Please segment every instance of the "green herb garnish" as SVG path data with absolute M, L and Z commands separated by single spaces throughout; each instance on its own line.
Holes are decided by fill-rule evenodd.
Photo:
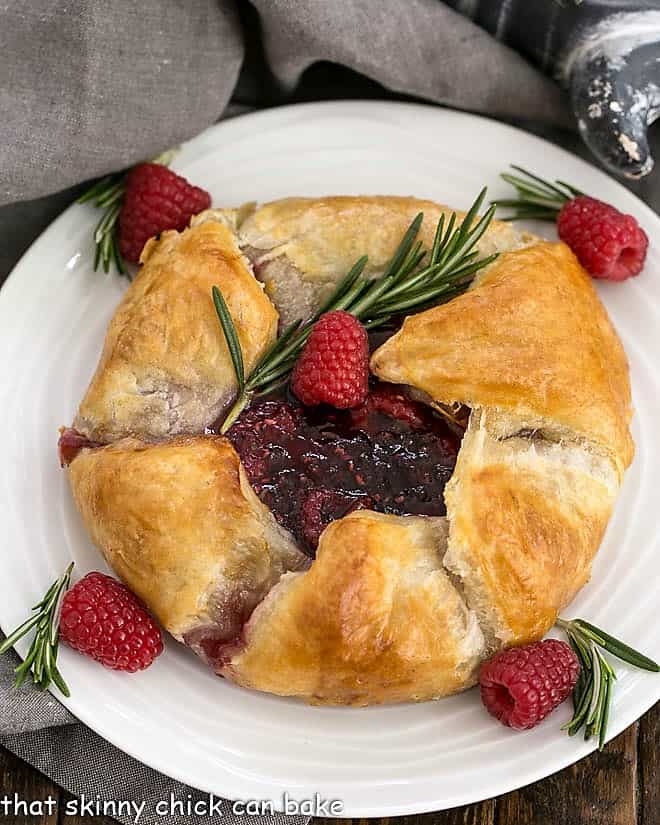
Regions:
M 437 226 L 431 250 L 427 251 L 417 239 L 423 220 L 423 212 L 415 217 L 381 277 L 369 278 L 363 274 L 369 258 L 362 256 L 315 314 L 303 324 L 300 320 L 292 323 L 262 356 L 248 378 L 244 374 L 244 361 L 235 327 L 218 287 L 213 287 L 213 298 L 238 381 L 239 393 L 221 428 L 224 434 L 255 396 L 267 394 L 285 383 L 316 321 L 323 313 L 341 309 L 351 313 L 369 329 L 385 326 L 395 316 L 415 313 L 444 302 L 463 292 L 473 280 L 475 273 L 495 260 L 497 253 L 478 260 L 476 245 L 491 223 L 496 208 L 492 205 L 478 221 L 476 216 L 487 194 L 484 187 L 459 226 L 455 212 L 446 220 L 442 214 Z
M 586 621 L 581 619 L 568 620 L 558 619 L 557 624 L 567 635 L 570 643 L 580 662 L 581 672 L 573 692 L 574 713 L 572 718 L 563 728 L 571 737 L 584 727 L 584 737 L 586 741 L 594 736 L 598 737 L 599 749 L 603 749 L 605 743 L 613 690 L 616 674 L 613 668 L 600 649 L 637 668 L 654 672 L 660 672 L 660 665 L 619 640 Z
M 71 574 L 74 566 L 73 561 L 61 577 L 52 584 L 41 601 L 32 608 L 33 615 L 17 628 L 0 646 L 0 656 L 12 648 L 17 642 L 35 628 L 35 636 L 24 661 L 15 670 L 15 687 L 19 687 L 31 672 L 34 684 L 41 690 L 47 689 L 53 682 L 64 696 L 70 696 L 69 690 L 56 665 L 59 642 L 59 628 L 60 610 L 62 599 L 69 586 Z
M 509 209 L 514 211 L 502 217 L 503 220 L 523 220 L 527 219 L 555 221 L 564 204 L 576 197 L 585 195 L 582 191 L 565 182 L 558 180 L 552 183 L 518 166 L 512 164 L 511 169 L 520 174 L 503 173 L 500 177 L 516 189 L 517 197 L 510 199 L 499 199 L 493 202 L 496 207 Z

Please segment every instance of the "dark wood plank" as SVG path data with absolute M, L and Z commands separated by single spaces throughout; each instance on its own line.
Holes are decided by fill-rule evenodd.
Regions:
M 58 809 L 61 793 L 59 788 L 41 773 L 0 746 L 0 821 L 18 825 L 58 825 Z
M 483 802 L 443 811 L 425 814 L 386 818 L 370 819 L 325 819 L 317 818 L 313 820 L 313 825 L 361 825 L 403 825 L 494 825 L 495 804 L 493 800 Z
M 635 724 L 607 745 L 603 753 L 597 753 L 554 775 L 518 791 L 506 795 L 498 799 L 496 825 L 518 825 L 530 823 L 535 825 L 634 825 L 637 821 L 637 748 L 638 724 Z
M 640 825 L 660 825 L 660 702 L 644 716 L 640 722 L 640 727 L 638 748 L 640 799 Z

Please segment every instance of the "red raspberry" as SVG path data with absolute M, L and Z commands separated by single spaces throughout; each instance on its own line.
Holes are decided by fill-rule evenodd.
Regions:
M 71 588 L 63 598 L 60 623 L 60 638 L 71 647 L 114 670 L 134 672 L 148 668 L 164 648 L 160 629 L 135 595 L 115 579 L 98 572 L 91 572 Z
M 612 206 L 588 196 L 581 196 L 567 202 L 562 208 L 557 219 L 558 236 L 570 246 L 582 265 L 595 277 L 619 282 L 639 273 L 644 265 L 648 244 L 648 237 L 633 216 L 622 213 Z
M 423 403 L 414 401 L 397 385 L 379 384 L 370 391 L 364 410 L 378 412 L 386 416 L 396 419 L 405 423 L 413 429 L 424 430 L 430 429 L 433 415 Z M 357 424 L 362 409 L 351 413 Z
M 580 666 L 576 655 L 567 643 L 552 638 L 521 647 L 504 650 L 482 664 L 479 677 L 482 701 L 488 711 L 505 725 L 520 730 L 533 728 L 569 696 L 579 676 Z
M 126 188 L 122 207 L 119 216 L 118 243 L 121 254 L 126 260 L 137 263 L 147 240 L 163 231 L 172 229 L 181 231 L 187 226 L 192 216 L 210 207 L 211 201 L 209 193 L 195 186 L 163 165 L 154 163 L 143 163 L 134 167 L 126 176 Z
M 365 329 L 355 317 L 341 309 L 324 314 L 316 323 L 295 365 L 291 380 L 292 391 L 303 404 L 310 406 L 326 403 L 340 409 L 355 408 L 365 401 L 368 392 L 369 360 L 368 336 Z

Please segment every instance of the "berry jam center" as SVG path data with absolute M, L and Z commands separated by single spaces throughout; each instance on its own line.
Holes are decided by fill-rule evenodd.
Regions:
M 327 524 L 357 509 L 367 509 L 393 514 L 445 515 L 444 488 L 453 471 L 461 438 L 445 420 L 420 403 L 411 401 L 397 388 L 390 385 L 376 385 L 371 390 L 366 403 L 356 410 L 340 411 L 327 407 L 305 408 L 294 399 L 279 397 L 256 402 L 239 417 L 227 434 L 239 454 L 248 477 L 259 498 L 273 513 L 280 524 L 291 532 L 310 556 L 315 554 L 320 534 Z

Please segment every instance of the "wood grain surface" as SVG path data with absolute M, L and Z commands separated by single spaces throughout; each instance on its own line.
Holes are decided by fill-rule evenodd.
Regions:
M 556 774 L 522 789 L 494 799 L 441 812 L 368 821 L 382 825 L 660 825 L 660 703 L 626 731 L 608 744 L 603 753 L 596 753 Z M 65 803 L 71 796 L 30 766 L 0 746 L 0 802 L 5 794 L 27 801 L 46 800 L 49 796 L 58 800 L 57 812 L 50 816 L 4 816 L 0 806 L 0 823 L 11 825 L 115 825 L 113 820 L 101 817 L 76 817 L 64 815 Z M 316 819 L 312 825 L 358 825 L 368 820 L 330 820 Z

